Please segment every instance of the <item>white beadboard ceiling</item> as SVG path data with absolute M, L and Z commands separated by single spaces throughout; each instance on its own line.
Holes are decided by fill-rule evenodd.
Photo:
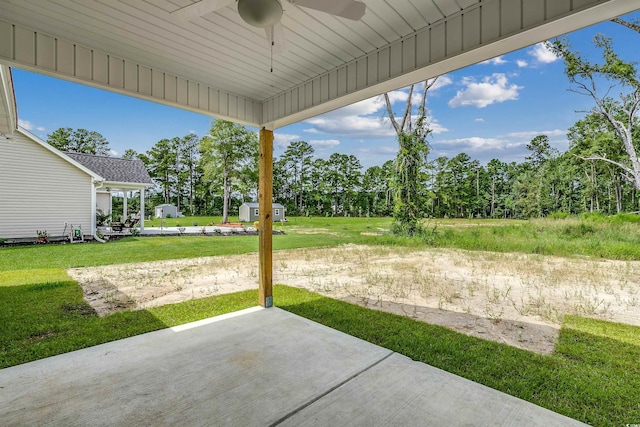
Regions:
M 0 0 L 0 63 L 27 69 L 255 126 L 279 127 L 403 85 L 441 74 L 614 16 L 640 9 L 640 0 L 364 0 L 367 10 L 362 20 L 356 22 L 282 2 L 284 10 L 282 21 L 287 41 L 287 51 L 272 57 L 263 29 L 251 27 L 242 20 L 233 5 L 186 22 L 176 19 L 171 13 L 197 0 Z

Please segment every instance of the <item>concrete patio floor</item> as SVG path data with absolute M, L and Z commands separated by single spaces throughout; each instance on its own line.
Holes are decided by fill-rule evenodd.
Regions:
M 384 425 L 399 426 L 578 426 L 583 424 L 532 404 L 427 365 L 281 310 L 255 308 L 177 327 L 162 330 L 0 370 L 0 418 L 2 425 L 58 425 L 71 426 L 132 425 L 173 426 L 177 425 L 284 426 Z

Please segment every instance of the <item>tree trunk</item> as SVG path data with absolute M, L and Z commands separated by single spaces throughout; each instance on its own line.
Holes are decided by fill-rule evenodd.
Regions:
M 229 184 L 228 175 L 225 170 L 223 178 L 223 210 L 222 223 L 224 224 L 229 222 L 228 219 L 230 192 Z

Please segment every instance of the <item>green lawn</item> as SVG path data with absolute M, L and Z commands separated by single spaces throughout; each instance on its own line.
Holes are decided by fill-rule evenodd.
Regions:
M 616 426 L 640 422 L 640 328 L 575 317 L 566 317 L 555 353 L 546 356 L 475 338 L 392 314 L 368 309 L 323 297 L 300 289 L 276 285 L 274 298 L 277 306 L 355 336 L 596 426 Z M 7 367 L 37 359 L 253 306 L 257 303 L 257 291 L 206 298 L 148 310 L 120 312 L 100 318 L 83 299 L 80 286 L 67 276 L 65 269 L 71 267 L 256 252 L 258 239 L 254 236 L 180 236 L 128 238 L 106 244 L 42 245 L 0 248 L 0 367 Z M 380 244 L 416 247 L 433 246 L 560 255 L 583 255 L 601 258 L 640 259 L 640 229 L 637 223 L 623 222 L 586 221 L 574 219 L 528 221 L 491 221 L 443 220 L 426 222 L 429 233 L 421 238 L 399 239 L 384 233 L 392 223 L 389 218 L 290 218 L 289 222 L 274 225 L 287 234 L 274 236 L 274 249 L 331 246 L 347 243 Z
M 446 247 L 470 250 L 483 250 L 503 252 L 516 252 L 563 256 L 588 256 L 607 259 L 640 260 L 640 224 L 628 222 L 583 221 L 573 218 L 524 221 L 500 220 L 429 220 L 425 222 L 428 234 L 419 238 L 397 238 L 386 233 L 392 223 L 390 218 L 359 218 L 291 217 L 288 222 L 275 224 L 274 229 L 284 231 L 286 235 L 275 235 L 273 241 L 274 250 L 308 247 L 334 246 L 347 243 L 366 244 L 378 244 L 415 247 Z M 171 236 L 167 237 L 133 237 L 103 244 L 49 245 L 38 245 L 14 247 L 0 247 L 0 271 L 52 268 L 65 268 L 147 261 L 247 253 L 257 251 L 257 236 Z
M 431 325 L 393 314 L 372 310 L 328 298 L 304 290 L 278 285 L 274 291 L 276 305 L 283 309 L 429 364 L 596 426 L 620 426 L 640 419 L 640 328 L 574 317 L 567 319 L 561 333 L 556 352 L 547 357 L 505 345 L 460 334 L 442 327 Z M 120 312 L 99 318 L 83 300 L 80 287 L 71 280 L 0 287 L 0 367 L 6 367 L 53 355 L 254 306 L 257 300 L 257 290 L 210 297 L 148 310 Z

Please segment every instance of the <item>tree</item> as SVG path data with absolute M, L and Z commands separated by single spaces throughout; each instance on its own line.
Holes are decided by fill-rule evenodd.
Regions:
M 255 177 L 258 166 L 258 141 L 257 134 L 248 130 L 243 126 L 225 120 L 212 120 L 210 134 L 203 137 L 200 142 L 200 149 L 205 179 L 209 181 L 212 188 L 222 190 L 223 196 L 223 223 L 228 222 L 230 202 L 232 191 L 237 189 L 251 177 Z M 250 184 L 257 185 L 257 181 Z
M 311 166 L 311 157 L 314 152 L 313 147 L 308 143 L 304 141 L 295 141 L 290 143 L 280 160 L 282 163 L 280 170 L 283 173 L 289 178 L 287 184 L 292 194 L 293 200 L 293 205 L 298 212 L 304 212 L 304 197 L 305 193 L 309 188 L 309 170 Z
M 181 182 L 188 186 L 187 191 L 187 195 L 189 202 L 189 210 L 191 215 L 195 215 L 196 211 L 195 205 L 196 193 L 196 189 L 199 181 L 202 175 L 202 170 L 200 166 L 199 143 L 197 135 L 190 133 L 179 140 L 178 160 L 183 165 L 180 172 L 181 176 Z
M 162 139 L 155 144 L 147 153 L 145 156 L 139 156 L 144 163 L 152 178 L 156 185 L 160 187 L 160 191 L 162 203 L 170 203 L 172 193 L 174 193 L 175 187 L 177 182 L 175 169 L 176 161 L 176 153 L 172 141 L 168 139 Z
M 60 128 L 48 135 L 47 142 L 54 147 L 62 151 L 107 156 L 109 153 L 109 143 L 104 136 L 97 132 L 84 129 L 73 130 L 72 128 Z
M 594 44 L 601 49 L 604 62 L 601 64 L 591 63 L 577 52 L 572 50 L 567 39 L 557 39 L 547 45 L 558 56 L 563 58 L 565 63 L 565 71 L 570 81 L 575 87 L 572 91 L 592 98 L 595 103 L 593 112 L 602 116 L 611 126 L 620 139 L 624 147 L 627 157 L 624 161 L 619 161 L 605 157 L 601 154 L 595 154 L 584 158 L 584 160 L 597 160 L 607 162 L 616 166 L 620 169 L 625 180 L 633 184 L 636 189 L 640 189 L 640 162 L 633 137 L 634 126 L 638 119 L 638 112 L 640 108 L 640 83 L 638 79 L 637 71 L 634 64 L 623 60 L 614 52 L 611 39 L 598 34 L 594 39 Z M 598 89 L 598 85 L 604 80 L 617 82 L 622 89 L 617 101 L 609 96 L 614 84 L 602 93 Z
M 524 159 L 529 162 L 534 169 L 538 169 L 545 161 L 549 159 L 554 151 L 549 142 L 548 136 L 544 135 L 538 135 L 529 142 L 526 147 L 531 153 L 531 154 Z
M 391 229 L 398 234 L 406 234 L 411 236 L 419 232 L 420 208 L 419 200 L 422 188 L 420 174 L 426 163 L 426 159 L 429 149 L 426 139 L 431 132 L 427 119 L 425 106 L 427 97 L 427 92 L 436 82 L 437 78 L 424 82 L 421 99 L 418 107 L 417 116 L 413 117 L 412 97 L 416 86 L 411 84 L 402 120 L 398 122 L 393 112 L 389 94 L 385 92 L 384 97 L 389 118 L 396 132 L 399 148 L 395 163 L 394 202 L 394 223 Z
M 138 158 L 138 154 L 135 150 L 131 149 L 126 149 L 122 156 L 123 159 L 134 159 Z

